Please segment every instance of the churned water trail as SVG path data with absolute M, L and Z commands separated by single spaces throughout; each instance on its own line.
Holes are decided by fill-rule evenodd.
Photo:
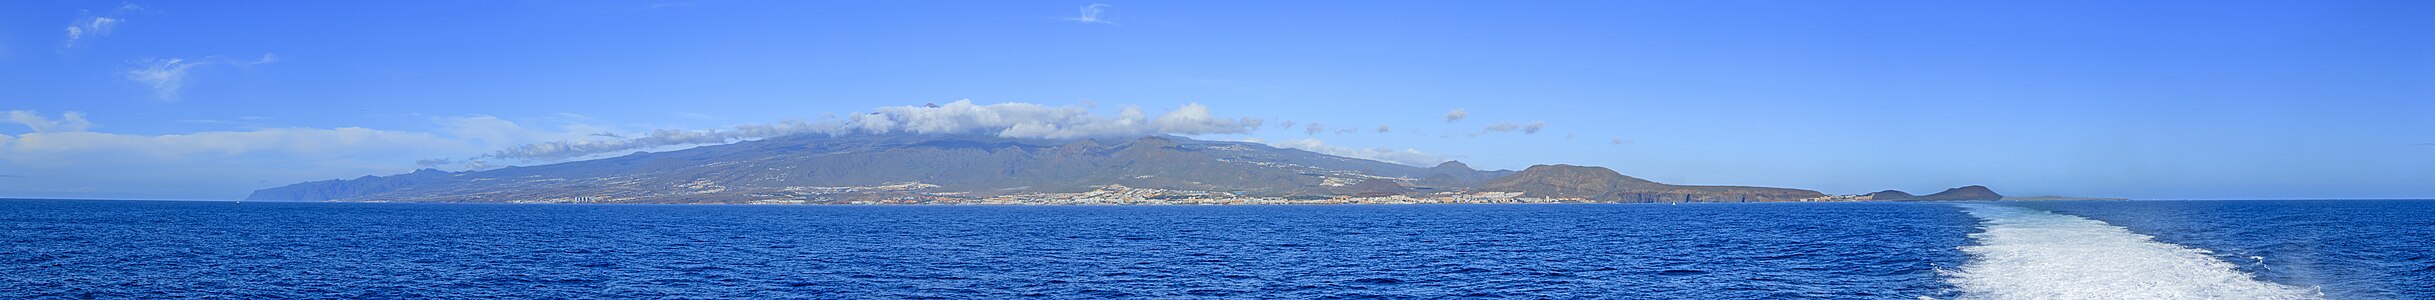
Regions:
M 1969 234 L 1978 244 L 1960 247 L 1971 259 L 1956 271 L 1949 271 L 1947 281 L 1962 291 L 1962 299 L 2320 299 L 2324 297 L 2317 290 L 2258 280 L 2236 269 L 2236 265 L 2214 259 L 2207 250 L 2159 242 L 2148 236 L 2092 219 L 2018 207 L 1987 204 L 1956 204 L 1981 221 L 1982 232 Z

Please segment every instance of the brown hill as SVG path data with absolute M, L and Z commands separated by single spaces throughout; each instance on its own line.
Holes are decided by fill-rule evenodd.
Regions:
M 1402 185 L 1388 181 L 1366 186 L 1329 186 L 1325 182 L 1369 178 L 1419 178 L 1433 175 L 1474 176 L 1488 172 L 1422 168 L 1242 142 L 1203 141 L 1171 136 L 1150 136 L 1127 139 L 1036 140 L 963 135 L 800 135 L 658 153 L 640 153 L 612 158 L 468 172 L 420 171 L 408 174 L 301 183 L 256 191 L 248 200 L 326 201 L 343 200 L 430 202 L 495 202 L 576 200 L 616 203 L 706 203 L 737 202 L 822 191 L 916 183 L 931 185 L 925 191 L 966 193 L 979 196 L 1034 192 L 1081 192 L 1112 184 L 1141 188 L 1224 192 L 1252 196 L 1317 196 L 1407 192 Z
M 1897 190 L 1885 190 L 1882 191 L 1871 193 L 1867 195 L 1871 200 L 1902 200 L 1916 198 L 1918 196 L 1905 192 Z
M 1929 195 L 1915 196 L 1901 191 L 1893 190 L 1882 191 L 1869 194 L 1872 200 L 1885 201 L 1958 201 L 1981 200 L 2001 200 L 2005 197 L 1994 192 L 1990 189 L 1979 185 L 1953 188 Z
M 1825 196 L 1816 191 L 1780 188 L 1729 186 L 1696 186 L 1664 184 L 1624 175 L 1603 167 L 1559 165 L 1536 165 L 1514 174 L 1492 180 L 1478 188 L 1485 191 L 1524 192 L 1523 197 L 1578 198 L 1595 202 L 1767 202 L 1788 201 Z

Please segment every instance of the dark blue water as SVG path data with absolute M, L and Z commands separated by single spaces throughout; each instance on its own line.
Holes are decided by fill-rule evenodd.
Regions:
M 1964 259 L 1951 245 L 1963 243 L 1973 220 L 1947 206 L 1928 204 L 1255 206 L 1236 207 L 835 207 L 348 204 L 103 201 L 0 201 L 0 290 L 13 296 L 66 297 L 438 297 L 540 296 L 893 298 L 1142 297 L 1304 298 L 1337 296 L 1534 298 L 1629 297 L 1698 298 L 1814 297 L 1903 298 L 1946 293 L 1934 269 Z
M 1953 205 L 1926 203 L 1639 205 L 1442 205 L 1165 207 L 939 207 L 547 205 L 486 205 L 0 200 L 0 297 L 142 298 L 212 296 L 248 298 L 545 297 L 905 298 L 1786 298 L 1864 298 L 1897 299 L 1968 297 L 1947 282 L 1946 272 L 1973 259 L 1956 248 L 1972 244 L 1981 222 Z M 2210 249 L 2264 280 L 2319 287 L 2335 298 L 2429 298 L 2435 201 L 2406 202 L 2168 202 L 2019 204 L 2118 224 L 2166 242 Z

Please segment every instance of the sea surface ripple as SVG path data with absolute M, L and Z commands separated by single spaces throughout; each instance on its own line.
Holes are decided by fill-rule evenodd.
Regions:
M 23 298 L 148 298 L 209 296 L 243 298 L 625 298 L 1562 298 L 1671 298 L 1680 299 L 1953 297 L 1954 290 L 1936 270 L 1958 266 L 1976 220 L 1950 205 L 1901 203 L 1649 205 L 1392 205 L 1202 207 L 936 207 L 560 205 L 477 205 L 120 201 L 0 200 L 0 295 Z
M 533 205 L 0 200 L 0 298 L 672 298 L 887 299 L 1049 298 L 1724 299 L 1787 298 L 1876 299 L 2260 298 L 2435 299 L 2435 221 L 2435 201 L 2193 201 L 1937 203 L 1226 206 L 897 206 Z

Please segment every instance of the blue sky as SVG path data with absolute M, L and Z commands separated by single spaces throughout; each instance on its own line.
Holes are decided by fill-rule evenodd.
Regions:
M 1936 1 L 1205 2 L 479 1 L 227 3 L 59 1 L 0 3 L 0 166 L 0 197 L 234 199 L 251 190 L 300 181 L 402 173 L 423 162 L 455 171 L 486 154 L 538 144 L 590 143 L 793 121 L 818 123 L 863 112 L 954 101 L 1078 108 L 1111 119 L 1130 106 L 1157 117 L 1196 104 L 1216 121 L 1260 120 L 1263 127 L 1196 134 L 1203 139 L 1248 140 L 1412 163 L 1455 158 L 1477 167 L 1517 169 L 1542 162 L 1596 165 L 1667 183 L 1791 186 L 1845 195 L 1894 188 L 1920 193 L 1979 183 L 2013 195 L 2050 194 L 2175 199 L 2435 198 L 2435 38 L 2435 1 L 2021 1 L 2008 3 Z M 552 162 L 486 159 L 491 166 Z

